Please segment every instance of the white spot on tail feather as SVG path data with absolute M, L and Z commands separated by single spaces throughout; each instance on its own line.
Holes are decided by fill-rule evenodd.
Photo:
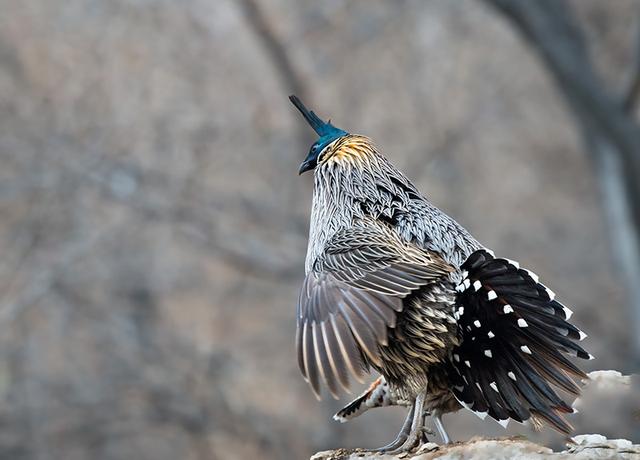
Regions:
M 482 283 L 478 280 L 476 280 L 473 284 L 474 289 L 476 292 L 482 287 Z
M 469 361 L 468 360 L 464 360 L 466 361 L 464 362 L 467 367 L 471 368 L 471 365 Z
M 494 391 L 499 392 L 497 385 L 495 381 L 494 381 L 490 383 L 490 386 Z
M 514 381 L 516 381 L 516 377 L 514 373 L 511 371 L 509 371 L 507 375 L 508 375 L 508 377 L 512 379 Z
M 472 411 L 469 405 L 465 402 L 459 399 L 458 398 L 458 402 L 466 409 Z
M 550 299 L 550 300 L 554 300 L 556 294 L 550 289 L 546 287 L 545 288 L 545 289 Z
M 505 419 L 503 420 L 497 420 L 498 424 L 499 424 L 505 429 L 507 429 L 508 423 L 509 423 L 509 419 Z
M 487 295 L 487 297 L 489 301 L 493 300 L 497 298 L 497 295 L 495 291 L 494 290 L 490 290 Z
M 532 354 L 532 353 L 528 346 L 524 345 L 520 347 L 521 351 L 527 354 Z
M 488 335 L 489 338 L 494 338 L 495 336 L 495 334 L 491 331 L 489 331 L 487 335 Z
M 519 318 L 521 319 L 518 319 L 517 323 L 519 327 L 524 328 L 528 327 L 528 323 L 523 318 Z
M 508 304 L 505 304 L 503 308 L 503 312 L 506 314 L 511 313 L 514 311 L 512 307 Z
M 456 362 L 460 362 L 460 356 L 457 354 L 453 354 L 454 359 Z
M 538 275 L 534 273 L 529 270 L 525 270 L 525 271 L 532 279 L 535 283 L 538 283 L 539 279 Z
M 486 356 L 490 358 L 492 358 L 492 353 L 490 349 L 488 349 L 484 350 L 485 357 Z
M 584 340 L 587 336 L 587 334 L 582 331 L 579 331 L 579 341 L 580 341 Z
M 565 319 L 570 319 L 574 312 L 565 306 L 563 306 L 563 310 L 565 314 Z
M 477 327 L 475 328 L 480 328 L 481 326 L 481 324 L 479 320 L 475 320 L 473 324 Z
M 476 415 L 482 420 L 484 420 L 488 414 L 488 412 L 472 411 L 475 415 Z

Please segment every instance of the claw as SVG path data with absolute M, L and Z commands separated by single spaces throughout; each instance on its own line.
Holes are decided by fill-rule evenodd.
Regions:
M 388 444 L 380 448 L 374 449 L 374 452 L 385 453 L 396 449 L 401 446 L 405 443 L 409 433 L 414 416 L 415 408 L 415 404 L 410 407 L 410 408 L 402 427 L 395 440 Z
M 424 405 L 426 397 L 426 390 L 417 396 L 413 406 L 413 419 L 411 425 L 410 431 L 403 442 L 398 446 L 393 449 L 383 451 L 386 453 L 392 455 L 411 451 L 422 444 L 422 440 L 425 434 L 423 429 L 424 425 Z

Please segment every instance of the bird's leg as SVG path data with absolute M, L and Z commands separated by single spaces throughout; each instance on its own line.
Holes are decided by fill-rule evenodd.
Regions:
M 442 414 L 440 410 L 433 410 L 433 418 L 435 426 L 436 427 L 443 442 L 446 444 L 452 443 L 445 429 L 441 418 Z
M 384 451 L 387 453 L 392 455 L 410 451 L 413 448 L 420 443 L 422 436 L 424 436 L 423 428 L 424 424 L 424 407 L 426 396 L 426 389 L 417 395 L 414 405 L 414 410 L 413 419 L 409 433 L 404 442 L 399 446 L 392 450 Z
M 428 435 L 434 435 L 435 433 L 431 429 L 427 427 L 427 422 L 426 424 L 427 417 L 431 415 L 429 411 L 425 411 L 424 414 L 423 426 L 422 430 L 422 434 L 420 443 L 425 444 L 429 442 Z
M 409 434 L 414 417 L 415 407 L 414 403 L 410 408 L 404 422 L 402 427 L 395 440 L 388 444 L 384 446 L 374 450 L 374 451 L 379 452 L 386 452 L 395 449 L 404 444 Z

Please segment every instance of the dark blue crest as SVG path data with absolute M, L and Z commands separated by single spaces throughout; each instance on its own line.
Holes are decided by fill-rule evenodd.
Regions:
M 347 132 L 333 126 L 329 121 L 325 122 L 321 119 L 312 111 L 308 110 L 302 102 L 295 95 L 291 95 L 289 99 L 302 114 L 309 124 L 320 137 L 312 146 L 306 158 L 300 167 L 299 173 L 301 174 L 316 167 L 319 155 L 330 143 L 339 138 L 348 134 Z

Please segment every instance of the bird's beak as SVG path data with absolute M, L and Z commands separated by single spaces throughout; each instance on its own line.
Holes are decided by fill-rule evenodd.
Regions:
M 308 158 L 304 160 L 300 166 L 299 171 L 299 175 L 300 175 L 307 171 L 312 170 L 316 167 L 317 163 L 317 159 L 315 158 L 309 158 L 308 156 Z

